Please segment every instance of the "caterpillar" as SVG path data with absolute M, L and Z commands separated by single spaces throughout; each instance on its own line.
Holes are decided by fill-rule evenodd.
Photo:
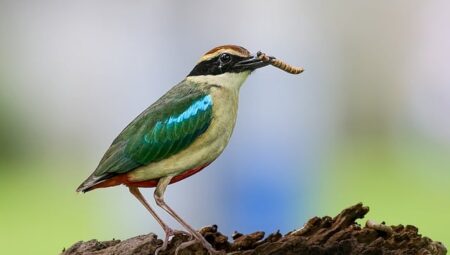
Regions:
M 272 66 L 274 66 L 286 72 L 293 74 L 299 74 L 305 70 L 301 67 L 295 67 L 286 63 L 285 62 L 274 57 L 267 56 L 266 54 L 259 51 L 258 53 L 257 51 L 257 57 L 263 61 L 265 62 L 269 62 Z

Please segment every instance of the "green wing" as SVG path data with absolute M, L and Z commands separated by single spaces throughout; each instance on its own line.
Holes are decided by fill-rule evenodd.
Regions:
M 114 141 L 107 151 L 93 174 L 96 182 L 114 175 L 128 172 L 140 166 L 159 161 L 169 157 L 188 147 L 196 138 L 206 131 L 210 124 L 212 119 L 212 109 L 213 103 L 211 95 L 182 83 L 175 87 L 142 113 L 126 127 Z

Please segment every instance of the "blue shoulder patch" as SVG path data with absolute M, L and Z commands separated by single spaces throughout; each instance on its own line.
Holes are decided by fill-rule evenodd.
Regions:
M 213 103 L 211 95 L 207 95 L 203 97 L 194 102 L 191 106 L 177 116 L 171 116 L 167 121 L 166 119 L 166 124 L 168 125 L 180 123 L 198 114 L 199 111 L 204 111 L 208 110 L 208 108 L 212 107 Z

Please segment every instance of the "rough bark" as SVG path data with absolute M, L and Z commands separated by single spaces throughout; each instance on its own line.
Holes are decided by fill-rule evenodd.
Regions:
M 312 254 L 316 255 L 333 254 L 356 254 L 360 255 L 379 254 L 417 254 L 426 255 L 430 254 L 443 255 L 447 253 L 445 246 L 441 243 L 419 235 L 417 227 L 409 225 L 388 226 L 383 223 L 379 224 L 368 220 L 363 228 L 354 221 L 363 217 L 370 209 L 361 204 L 357 204 L 346 209 L 333 218 L 328 216 L 312 218 L 301 228 L 283 235 L 278 232 L 273 233 L 264 238 L 265 233 L 260 231 L 249 234 L 234 233 L 231 241 L 217 230 L 216 225 L 200 229 L 201 234 L 218 250 L 224 250 L 227 254 L 240 255 L 256 254 L 260 255 L 277 254 Z M 153 233 L 134 237 L 123 241 L 118 240 L 104 241 L 91 240 L 86 242 L 78 242 L 63 251 L 60 255 L 120 255 L 145 255 L 154 254 L 156 248 L 162 244 L 162 240 L 158 239 Z M 172 238 L 167 250 L 159 253 L 161 255 L 174 254 L 177 247 L 182 243 L 188 241 L 189 236 L 178 234 Z M 179 251 L 179 254 L 207 254 L 200 244 L 195 244 Z

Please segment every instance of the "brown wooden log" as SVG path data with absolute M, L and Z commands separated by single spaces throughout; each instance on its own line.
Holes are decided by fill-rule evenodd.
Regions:
M 227 254 L 240 255 L 256 254 L 260 255 L 277 254 L 307 254 L 316 255 L 335 254 L 368 255 L 395 254 L 443 255 L 447 253 L 445 246 L 441 243 L 419 235 L 417 227 L 409 225 L 388 226 L 382 223 L 378 224 L 370 220 L 363 227 L 354 222 L 366 215 L 370 208 L 358 204 L 345 209 L 333 218 L 328 216 L 312 218 L 301 228 L 283 235 L 278 232 L 273 233 L 264 238 L 264 232 L 258 231 L 248 234 L 235 233 L 230 240 L 219 232 L 216 225 L 203 228 L 199 232 L 218 250 L 225 250 Z M 123 241 L 118 240 L 104 241 L 91 240 L 86 242 L 81 241 L 64 250 L 60 255 L 108 255 L 112 254 L 135 255 L 145 255 L 154 254 L 156 248 L 162 244 L 162 240 L 158 239 L 153 233 L 134 237 Z M 161 255 L 174 254 L 176 248 L 182 243 L 188 240 L 187 236 L 180 234 L 172 237 L 167 251 L 158 253 Z M 179 252 L 179 254 L 207 254 L 200 244 L 194 244 Z

